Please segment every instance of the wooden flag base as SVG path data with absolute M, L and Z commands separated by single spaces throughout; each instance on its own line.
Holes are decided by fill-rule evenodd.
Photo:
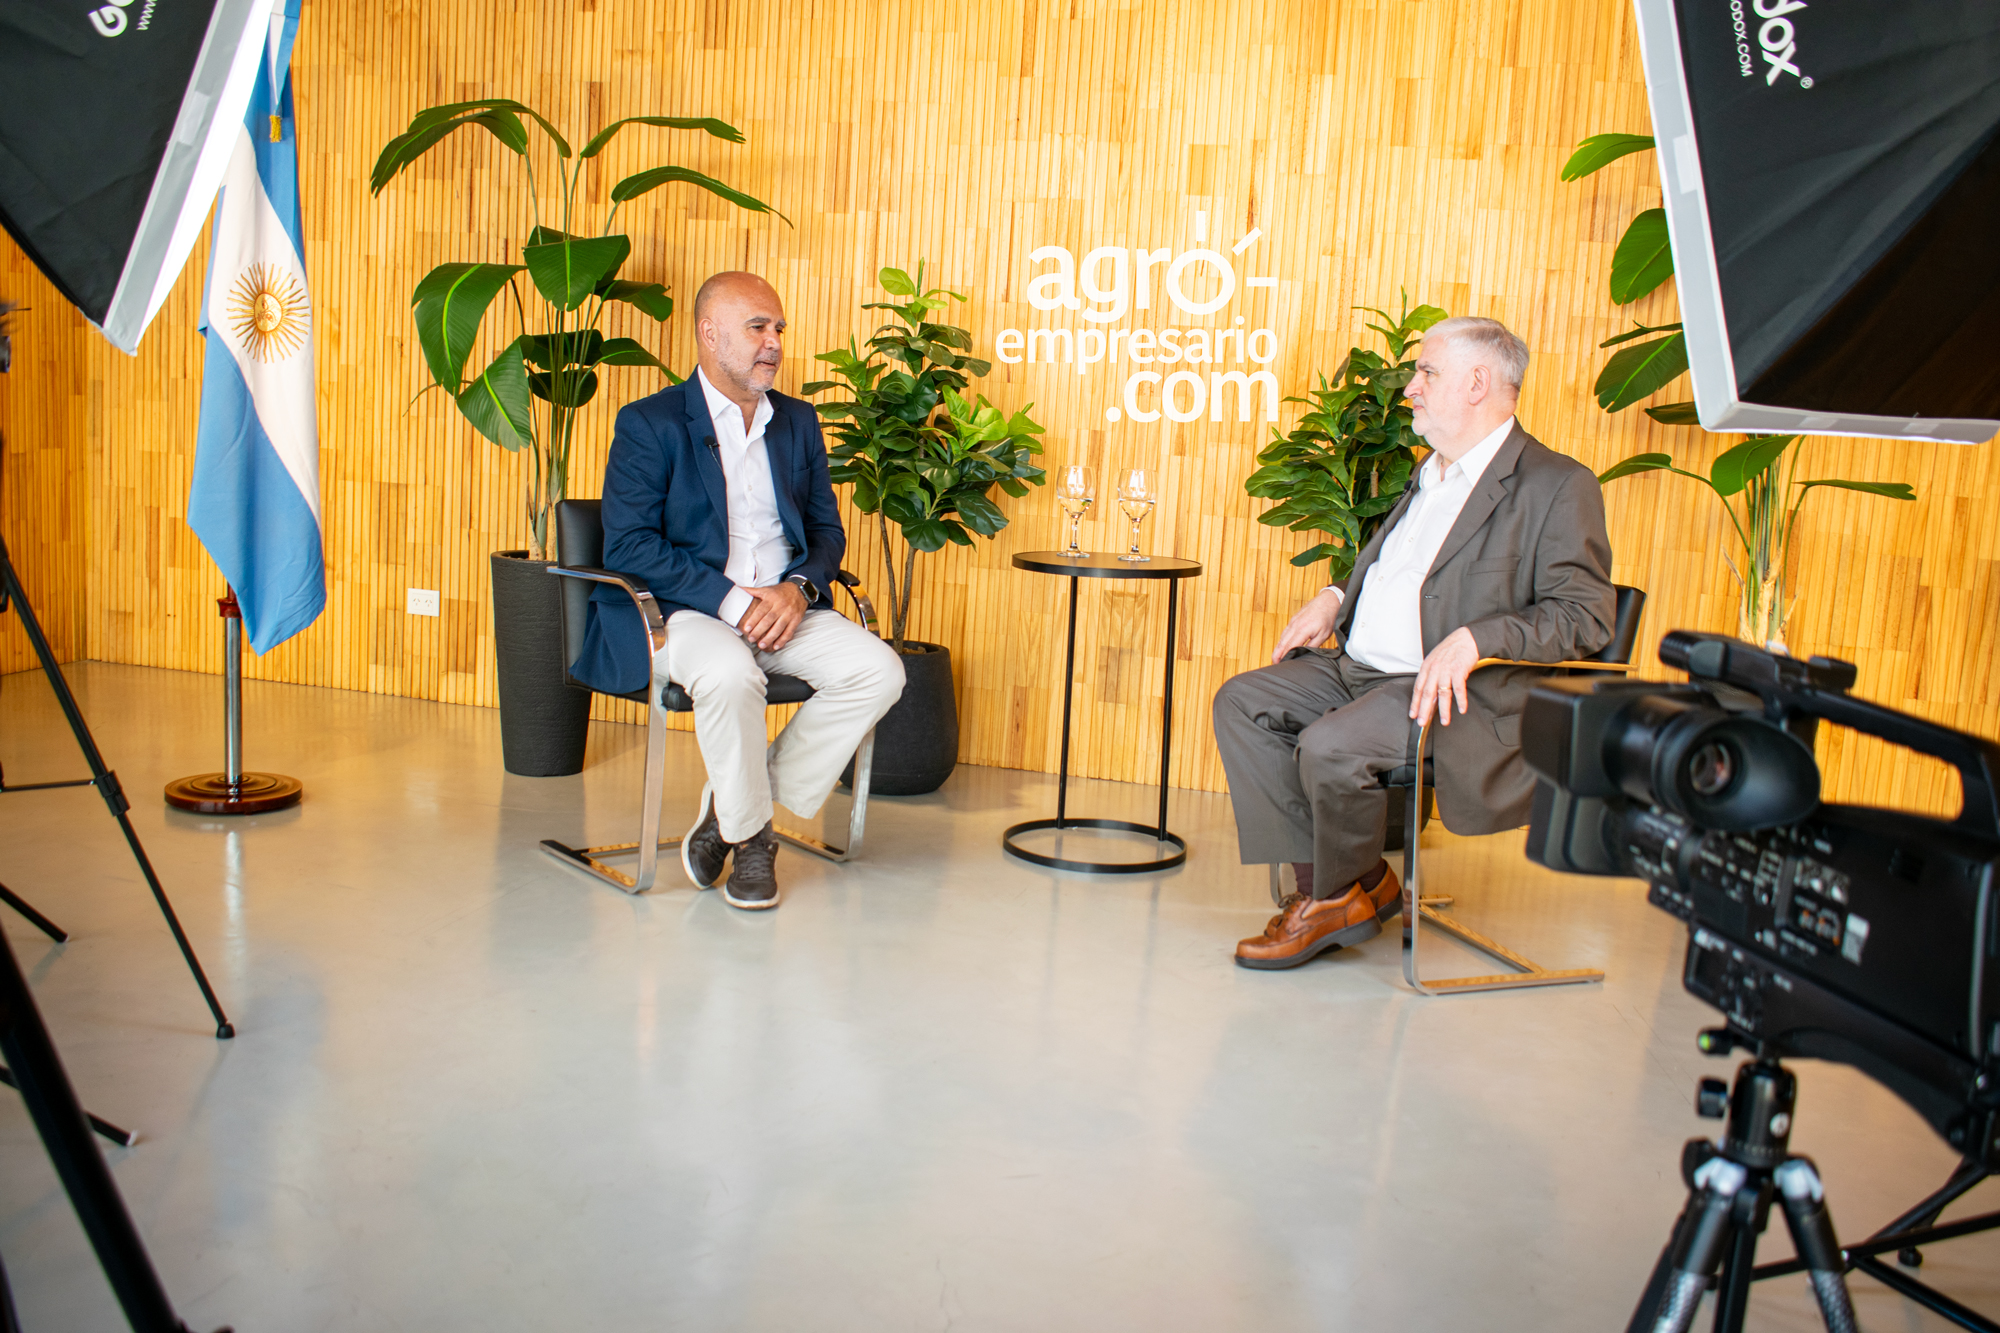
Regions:
M 250 815 L 285 809 L 298 804 L 303 794 L 301 781 L 289 776 L 251 772 L 240 773 L 238 782 L 232 785 L 227 774 L 217 772 L 176 779 L 165 786 L 165 798 L 168 804 L 181 810 L 208 815 Z

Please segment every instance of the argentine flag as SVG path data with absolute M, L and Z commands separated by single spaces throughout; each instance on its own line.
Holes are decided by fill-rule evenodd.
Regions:
M 325 602 L 311 311 L 303 262 L 290 67 L 300 0 L 279 0 L 272 13 L 266 56 L 218 196 L 201 325 L 207 341 L 195 464 L 188 508 L 189 523 L 236 592 L 251 645 L 260 655 L 313 623 Z

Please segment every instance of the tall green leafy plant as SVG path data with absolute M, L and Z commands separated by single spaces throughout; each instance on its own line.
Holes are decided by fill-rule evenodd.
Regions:
M 520 161 L 528 225 L 517 263 L 455 262 L 433 268 L 412 292 L 413 314 L 432 387 L 444 389 L 479 433 L 509 452 L 527 451 L 529 463 L 524 506 L 531 558 L 548 554 L 548 516 L 565 496 L 577 415 L 598 395 L 601 367 L 648 365 L 677 383 L 678 377 L 636 338 L 604 336 L 602 325 L 608 306 L 621 302 L 662 323 L 675 306 L 664 284 L 619 277 L 633 249 L 629 236 L 612 230 L 622 205 L 671 183 L 689 184 L 754 213 L 776 212 L 766 204 L 692 168 L 657 165 L 625 177 L 611 187 L 609 209 L 595 234 L 586 234 L 579 189 L 585 168 L 629 125 L 700 131 L 729 143 L 744 143 L 743 134 L 718 119 L 694 117 L 636 116 L 614 121 L 576 151 L 547 119 L 518 100 L 486 99 L 428 107 L 384 147 L 374 166 L 369 186 L 375 195 L 449 136 L 468 125 L 483 129 Z M 478 372 L 468 370 L 489 309 L 505 291 L 515 333 Z M 542 179 L 553 186 L 554 213 L 545 217 Z M 528 121 L 542 133 L 532 139 Z
M 1792 550 L 1798 517 L 1808 494 L 1815 488 L 1845 489 L 1905 501 L 1915 500 L 1915 490 L 1905 483 L 1870 482 L 1823 478 L 1799 481 L 1796 474 L 1800 458 L 1796 436 L 1752 436 L 1716 457 L 1707 476 L 1677 467 L 1668 453 L 1644 453 L 1619 462 L 1600 476 L 1601 483 L 1647 471 L 1666 471 L 1692 479 L 1708 487 L 1717 497 L 1735 533 L 1734 553 L 1723 556 L 1741 588 L 1738 635 L 1752 643 L 1784 648 L 1786 624 L 1796 595 L 1789 585 Z
M 1309 409 L 1287 435 L 1273 431 L 1273 441 L 1258 456 L 1259 467 L 1244 483 L 1248 494 L 1280 502 L 1258 517 L 1262 524 L 1323 533 L 1329 538 L 1290 558 L 1295 567 L 1327 561 L 1329 583 L 1346 579 L 1359 552 L 1405 491 L 1414 471 L 1421 439 L 1415 434 L 1412 411 L 1402 395 L 1416 368 L 1405 352 L 1447 314 L 1431 304 L 1409 309 L 1405 293 L 1400 315 L 1360 306 L 1383 321 L 1366 325 L 1382 336 L 1389 350 L 1386 356 L 1356 346 L 1337 367 L 1331 383 L 1321 374 L 1318 388 L 1284 401 L 1306 404 Z
M 1905 501 L 1916 499 L 1909 484 L 1821 478 L 1798 481 L 1798 436 L 1752 436 L 1719 454 L 1706 476 L 1677 467 L 1668 453 L 1644 453 L 1622 461 L 1600 475 L 1600 483 L 1643 472 L 1667 471 L 1707 485 L 1723 506 L 1736 535 L 1735 554 L 1723 557 L 1740 586 L 1738 636 L 1757 644 L 1784 646 L 1786 625 L 1798 592 L 1788 584 L 1796 522 L 1807 495 L 1815 488 L 1845 489 Z M 1600 407 L 1609 412 L 1621 412 L 1669 386 L 1689 369 L 1685 337 L 1681 322 L 1650 326 L 1635 321 L 1634 329 L 1603 342 L 1602 348 L 1620 347 L 1601 370 L 1594 388 Z M 1636 215 L 1614 250 L 1608 292 L 1615 305 L 1628 305 L 1656 291 L 1675 273 L 1664 208 L 1651 208 Z M 1656 148 L 1651 135 L 1602 134 L 1583 139 L 1562 170 L 1563 181 L 1579 180 L 1626 156 Z M 1646 407 L 1646 414 L 1666 426 L 1699 426 L 1694 403 L 1685 401 Z
M 864 303 L 863 310 L 889 310 L 895 321 L 878 327 L 864 347 L 851 338 L 848 347 L 818 354 L 837 378 L 804 384 L 805 395 L 843 388 L 850 397 L 817 404 L 837 440 L 829 450 L 831 480 L 849 486 L 857 510 L 877 517 L 888 581 L 892 639 L 899 652 L 904 646 L 918 554 L 997 535 L 1010 521 L 990 496 L 995 486 L 1018 499 L 1046 476 L 1031 460 L 1042 451 L 1034 437 L 1044 432 L 1023 409 L 1007 415 L 980 396 L 969 402 L 962 391 L 991 371 L 990 362 L 971 356 L 972 334 L 937 317 L 953 301 L 966 302 L 962 294 L 925 286 L 921 261 L 914 276 L 899 268 L 883 267 L 877 279 L 894 300 Z M 902 540 L 900 579 L 892 524 Z

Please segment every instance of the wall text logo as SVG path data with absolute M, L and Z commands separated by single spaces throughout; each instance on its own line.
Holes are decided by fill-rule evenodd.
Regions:
M 1134 312 L 1170 308 L 1190 317 L 1222 313 L 1241 290 L 1274 287 L 1275 277 L 1239 275 L 1235 263 L 1263 237 L 1255 228 L 1235 242 L 1228 255 L 1207 246 L 1207 213 L 1196 213 L 1195 247 L 1184 251 L 1103 246 L 1090 249 L 1079 262 L 1066 246 L 1041 246 L 1029 253 L 1036 270 L 1026 286 L 1030 306 L 1039 311 L 1079 313 L 1086 326 L 1002 330 L 995 341 L 995 358 L 1006 363 L 1068 364 L 1081 376 L 1097 366 L 1203 366 L 1204 370 L 1129 370 L 1116 403 L 1104 409 L 1107 421 L 1160 422 L 1222 421 L 1226 396 L 1234 392 L 1236 421 L 1248 422 L 1260 398 L 1265 422 L 1276 422 L 1281 395 L 1275 374 L 1264 368 L 1276 358 L 1279 338 L 1270 327 L 1249 328 L 1242 314 L 1223 327 L 1098 327 L 1123 322 Z M 1222 370 L 1205 369 L 1226 364 L 1255 368 Z

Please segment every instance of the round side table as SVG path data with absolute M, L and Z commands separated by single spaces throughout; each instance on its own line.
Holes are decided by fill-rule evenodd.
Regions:
M 1174 659 L 1178 581 L 1200 575 L 1203 567 L 1196 561 L 1157 555 L 1144 562 L 1129 562 L 1107 553 L 1070 558 L 1057 551 L 1035 551 L 1013 555 L 1013 567 L 1033 572 L 1063 576 L 1070 579 L 1061 749 L 1056 816 L 1052 819 L 1038 819 L 1015 824 L 1003 831 L 1002 844 L 1006 852 L 1038 865 L 1065 870 L 1101 873 L 1140 873 L 1175 868 L 1186 860 L 1186 842 L 1167 828 L 1167 800 L 1172 727 Z M 1070 752 L 1078 589 L 1079 578 L 1150 580 L 1167 580 L 1168 600 L 1160 762 L 1159 818 L 1157 826 L 1122 820 L 1069 817 L 1065 806 Z M 1151 834 L 1159 844 L 1172 844 L 1175 852 L 1165 857 L 1139 862 L 1099 862 L 1052 856 L 1026 849 L 1016 842 L 1017 835 L 1051 829 L 1059 831 L 1071 828 L 1094 829 Z

